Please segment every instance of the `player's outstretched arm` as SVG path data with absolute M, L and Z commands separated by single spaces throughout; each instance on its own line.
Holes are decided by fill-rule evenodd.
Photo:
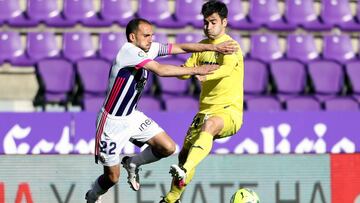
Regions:
M 158 62 L 154 61 L 150 61 L 143 67 L 146 69 L 153 72 L 157 75 L 163 77 L 174 77 L 188 75 L 207 75 L 211 74 L 216 70 L 220 67 L 217 65 L 205 65 L 194 68 L 195 67 L 183 67 L 166 64 L 159 64 Z
M 215 51 L 219 52 L 223 54 L 231 54 L 237 51 L 239 48 L 236 42 L 232 40 L 229 40 L 215 45 L 213 44 L 192 43 L 188 43 L 174 44 L 173 45 L 171 53 L 172 54 L 191 53 L 194 52 L 211 51 Z

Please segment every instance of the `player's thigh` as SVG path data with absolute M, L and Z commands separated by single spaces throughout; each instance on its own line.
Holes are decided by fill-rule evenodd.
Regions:
M 215 136 L 216 139 L 221 138 L 227 137 L 235 134 L 240 128 L 242 124 L 242 113 L 234 111 L 230 108 L 226 109 L 224 109 L 217 111 L 212 114 L 212 116 L 220 117 L 223 121 L 223 127 L 221 131 Z
M 105 166 L 114 166 L 120 164 L 120 158 L 119 156 L 121 151 L 124 146 L 128 141 L 133 133 L 130 124 L 130 118 L 127 117 L 119 119 L 115 119 L 111 117 L 104 117 L 97 128 L 97 137 L 96 141 L 98 142 L 99 158 L 100 162 Z
M 199 137 L 200 133 L 205 121 L 206 115 L 201 113 L 197 113 L 193 119 L 193 120 L 186 134 L 183 145 L 183 149 L 188 150 L 191 148 L 191 147 Z

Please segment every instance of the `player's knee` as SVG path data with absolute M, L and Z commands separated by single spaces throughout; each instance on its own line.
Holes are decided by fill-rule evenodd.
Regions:
M 116 172 L 118 171 L 114 172 L 113 172 L 106 174 L 108 179 L 111 183 L 115 184 L 119 181 L 120 171 Z
M 163 151 L 163 155 L 166 157 L 171 155 L 175 152 L 176 148 L 176 146 L 174 142 L 170 142 L 164 147 Z
M 210 119 L 206 120 L 206 121 L 202 127 L 202 131 L 210 132 L 210 133 L 215 135 L 219 133 L 221 130 L 223 126 L 221 123 L 217 122 L 215 121 L 217 120 Z
M 119 181 L 119 176 L 110 176 L 109 178 L 112 183 L 115 184 Z
M 164 143 L 160 146 L 157 146 L 152 149 L 153 154 L 158 157 L 161 158 L 167 157 L 171 155 L 175 152 L 176 148 L 175 143 L 173 142 L 166 142 L 168 143 Z

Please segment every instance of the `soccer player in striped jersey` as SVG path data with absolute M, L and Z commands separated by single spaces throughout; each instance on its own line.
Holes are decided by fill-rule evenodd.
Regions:
M 170 191 L 166 195 L 159 203 L 179 203 L 181 196 L 185 189 L 186 185 L 190 183 L 195 173 L 195 169 L 202 160 L 204 160 L 211 151 L 214 140 L 234 135 L 240 128 L 242 124 L 243 106 L 243 88 L 244 70 L 243 57 L 240 49 L 232 54 L 224 55 L 218 52 L 210 51 L 195 53 L 186 61 L 185 67 L 189 67 L 198 66 L 206 64 L 216 64 L 220 66 L 213 74 L 202 76 L 195 76 L 201 83 L 200 106 L 199 111 L 194 118 L 185 138 L 183 146 L 179 154 L 179 165 L 171 165 L 170 169 L 173 179 Z M 225 4 L 218 0 L 211 0 L 204 4 L 201 11 L 204 17 L 204 33 L 208 37 L 199 43 L 215 45 L 232 39 L 226 32 L 228 10 Z
M 187 68 L 164 64 L 157 63 L 154 59 L 158 56 L 191 52 L 210 51 L 216 51 L 226 54 L 236 51 L 237 47 L 230 41 L 217 45 L 192 43 L 186 44 L 164 44 L 152 42 L 153 32 L 151 23 L 144 19 L 133 19 L 128 24 L 126 28 L 126 34 L 128 42 L 123 45 L 117 54 L 110 72 L 108 92 L 102 108 L 98 115 L 95 145 L 95 163 L 99 162 L 103 165 L 104 171 L 95 181 L 91 188 L 86 194 L 87 203 L 100 202 L 100 196 L 118 182 L 120 173 L 120 151 L 129 140 L 138 146 L 146 143 L 149 146 L 139 154 L 132 157 L 125 156 L 121 162 L 128 174 L 128 182 L 133 190 L 137 191 L 140 187 L 138 171 L 139 166 L 157 161 L 174 153 L 175 149 L 175 143 L 159 125 L 136 108 L 150 71 L 160 76 L 167 77 L 173 76 L 196 75 L 202 76 L 210 74 L 219 67 L 215 65 L 205 65 L 198 67 Z

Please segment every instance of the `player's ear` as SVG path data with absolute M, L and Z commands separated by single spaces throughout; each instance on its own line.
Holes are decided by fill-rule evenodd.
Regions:
M 130 33 L 129 36 L 130 42 L 134 42 L 135 40 L 135 33 Z
M 222 20 L 222 24 L 225 26 L 223 27 L 227 27 L 227 22 L 228 24 L 227 18 L 225 18 Z

